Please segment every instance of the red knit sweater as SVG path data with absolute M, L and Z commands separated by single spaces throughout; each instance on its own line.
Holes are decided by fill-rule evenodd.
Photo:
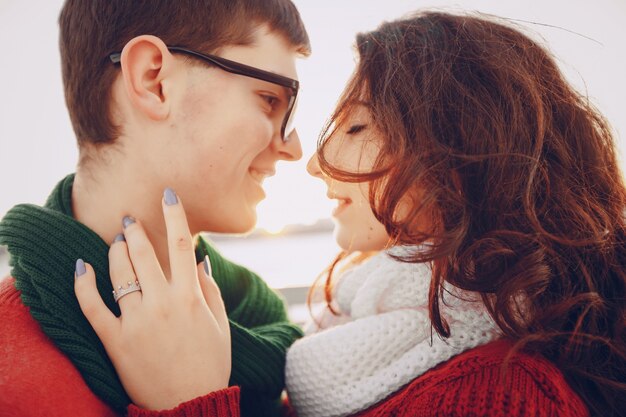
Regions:
M 511 342 L 500 340 L 465 352 L 438 366 L 414 380 L 407 386 L 382 402 L 358 414 L 359 417 L 387 416 L 404 417 L 457 416 L 558 417 L 586 417 L 590 414 L 580 397 L 569 387 L 560 371 L 549 361 L 537 355 L 517 354 L 510 360 L 507 372 L 501 377 L 501 366 L 511 346 Z
M 507 341 L 498 341 L 465 352 L 432 369 L 380 403 L 358 414 L 359 417 L 388 416 L 404 417 L 431 416 L 532 416 L 587 417 L 588 412 L 581 399 L 572 391 L 557 368 L 542 357 L 519 353 L 511 360 L 507 373 L 500 377 L 500 366 L 510 346 Z M 86 417 L 115 416 L 114 412 L 91 392 L 74 366 L 42 332 L 39 326 L 22 303 L 11 279 L 4 279 L 0 284 L 0 416 L 82 416 Z M 128 409 L 128 415 L 134 417 L 228 417 L 239 416 L 239 391 L 236 386 L 183 403 L 175 410 L 158 412 L 143 410 L 131 405 Z
M 0 417 L 33 417 L 37 416 L 56 417 L 117 417 L 116 413 L 103 402 L 90 390 L 73 364 L 42 331 L 40 327 L 23 304 L 14 285 L 14 279 L 10 278 L 4 280 L 0 279 Z M 177 409 L 166 412 L 147 411 L 131 405 L 128 409 L 128 417 L 185 417 L 190 416 L 232 417 L 239 416 L 239 390 L 236 386 L 225 390 L 213 393 L 199 399 L 183 404 Z

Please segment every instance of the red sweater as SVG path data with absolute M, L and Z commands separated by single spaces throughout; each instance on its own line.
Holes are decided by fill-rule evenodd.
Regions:
M 510 360 L 508 370 L 504 377 L 500 377 L 501 366 L 511 346 L 511 342 L 500 340 L 467 351 L 434 368 L 411 382 L 410 384 L 382 402 L 358 414 L 359 417 L 387 416 L 404 417 L 464 416 L 551 417 L 588 417 L 589 413 L 585 405 L 578 395 L 569 387 L 562 374 L 551 362 L 537 355 L 517 354 Z
M 475 416 L 585 417 L 589 415 L 584 403 L 570 388 L 557 368 L 543 357 L 519 353 L 510 361 L 509 370 L 500 380 L 500 366 L 510 346 L 507 341 L 497 341 L 465 352 L 432 369 L 380 403 L 358 414 L 359 417 Z M 114 412 L 91 392 L 74 366 L 42 332 L 38 324 L 30 315 L 27 308 L 22 304 L 12 279 L 0 281 L 0 416 L 81 416 L 86 417 L 115 416 Z M 175 410 L 158 412 L 143 410 L 131 405 L 128 409 L 128 415 L 134 417 L 228 417 L 239 416 L 239 391 L 236 386 L 183 403 Z
M 117 417 L 116 413 L 90 390 L 73 364 L 42 331 L 40 327 L 23 304 L 14 285 L 14 278 L 0 280 L 0 417 L 33 417 L 37 416 L 56 417 Z M 177 409 L 167 412 L 146 411 L 131 405 L 128 409 L 128 417 L 185 417 L 190 416 L 232 417 L 239 416 L 239 390 L 236 386 L 225 390 L 213 393 L 199 399 L 183 404 Z

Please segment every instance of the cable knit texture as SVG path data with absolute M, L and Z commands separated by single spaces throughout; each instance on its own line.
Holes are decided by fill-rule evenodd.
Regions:
M 0 244 L 7 245 L 11 258 L 12 273 L 22 301 L 43 331 L 69 359 L 78 370 L 91 390 L 116 411 L 123 413 L 130 402 L 101 343 L 80 310 L 73 288 L 74 267 L 76 259 L 82 258 L 93 266 L 96 272 L 98 289 L 108 307 L 118 316 L 120 311 L 111 294 L 112 288 L 108 272 L 108 246 L 95 232 L 73 219 L 71 205 L 71 192 L 74 176 L 70 175 L 59 183 L 43 207 L 23 204 L 12 208 L 0 222 Z M 240 266 L 227 261 L 207 242 L 201 239 L 196 249 L 199 261 L 208 253 L 216 281 L 222 292 L 230 321 L 233 363 L 230 384 L 241 386 L 241 406 L 243 415 L 276 415 L 284 383 L 284 366 L 286 349 L 302 334 L 298 327 L 288 322 L 283 302 L 257 275 Z
M 392 256 L 406 256 L 410 251 L 421 250 L 416 247 L 396 247 L 378 254 L 343 274 L 335 284 L 334 297 L 340 310 L 339 325 L 328 327 L 295 343 L 287 353 L 286 380 L 290 401 L 299 417 L 327 416 L 331 417 L 352 415 L 380 401 L 437 365 L 464 351 L 494 340 L 498 334 L 497 328 L 486 311 L 477 294 L 463 291 L 448 285 L 441 312 L 451 327 L 451 337 L 445 340 L 432 333 L 428 312 L 428 295 L 432 270 L 425 264 L 416 264 L 397 261 Z

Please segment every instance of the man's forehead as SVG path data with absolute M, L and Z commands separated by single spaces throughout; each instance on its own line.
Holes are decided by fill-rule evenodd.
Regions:
M 286 39 L 280 34 L 275 31 L 264 29 L 257 29 L 253 35 L 253 42 L 248 45 L 230 45 L 220 48 L 219 55 L 225 58 L 293 79 L 298 80 L 295 61 L 298 56 L 296 48 L 288 43 Z

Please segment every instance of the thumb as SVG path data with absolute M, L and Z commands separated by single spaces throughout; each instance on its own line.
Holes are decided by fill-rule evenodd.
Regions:
M 82 311 L 100 339 L 106 347 L 108 341 L 112 339 L 112 335 L 119 330 L 120 325 L 120 321 L 106 306 L 99 293 L 96 284 L 95 273 L 91 265 L 84 263 L 83 259 L 78 259 L 76 263 L 75 280 L 75 293 Z

